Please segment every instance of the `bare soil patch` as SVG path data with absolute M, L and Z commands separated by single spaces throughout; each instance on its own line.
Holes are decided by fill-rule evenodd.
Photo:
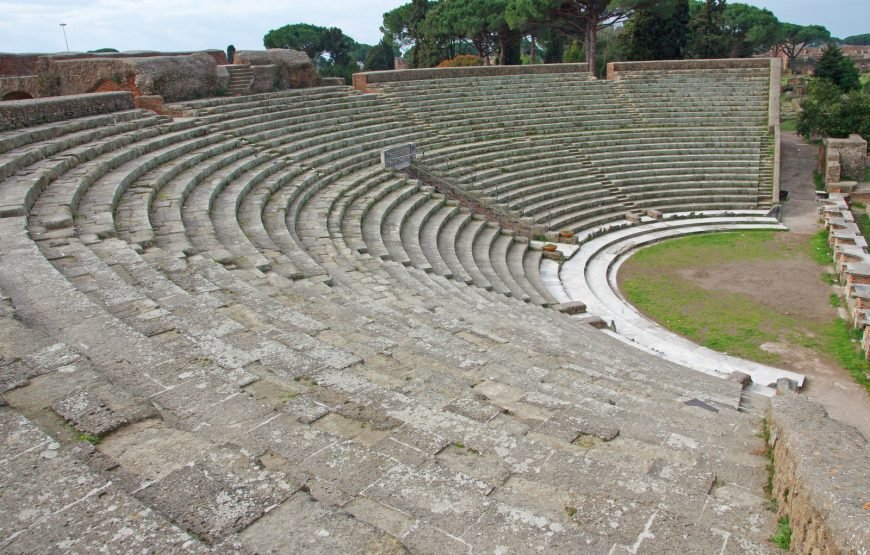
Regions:
M 774 313 L 789 317 L 798 316 L 809 324 L 822 325 L 837 317 L 839 311 L 830 305 L 830 295 L 835 290 L 821 280 L 822 268 L 807 256 L 788 256 L 765 260 L 692 265 L 684 264 L 677 268 L 659 268 L 660 272 L 709 292 L 709 297 L 739 295 Z M 760 349 L 779 358 L 775 366 L 802 373 L 808 377 L 802 393 L 815 399 L 827 410 L 831 417 L 856 427 L 870 440 L 870 395 L 832 358 L 793 340 L 795 336 L 760 343 Z M 774 249 L 799 250 L 819 228 L 812 174 L 816 163 L 818 146 L 805 143 L 796 133 L 782 132 L 781 188 L 789 193 L 790 199 L 783 204 L 783 220 L 790 232 L 778 234 L 771 244 Z M 632 268 L 628 263 L 619 274 L 620 287 Z M 659 322 L 668 327 L 668 322 Z
M 804 256 L 796 256 L 791 258 L 718 264 L 714 267 L 684 268 L 676 270 L 676 275 L 710 291 L 721 291 L 745 295 L 764 307 L 790 315 L 798 315 L 813 322 L 826 323 L 837 316 L 837 311 L 828 303 L 832 289 L 820 280 L 822 270 L 815 262 Z M 792 250 L 803 249 L 809 239 L 809 235 L 785 233 L 775 235 L 775 249 L 782 248 Z

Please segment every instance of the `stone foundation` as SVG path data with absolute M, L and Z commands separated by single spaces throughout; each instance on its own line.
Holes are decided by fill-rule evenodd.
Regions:
M 132 95 L 127 92 L 112 92 L 51 98 L 14 101 L 0 103 L 0 131 L 4 131 L 38 125 L 73 118 L 133 109 L 134 105 Z
M 867 462 L 870 458 L 867 441 L 853 428 L 829 418 L 821 406 L 791 392 L 781 391 L 770 402 L 770 445 L 773 450 L 774 472 L 772 493 L 778 504 L 778 517 L 787 516 L 791 527 L 791 551 L 797 553 L 818 554 L 867 553 L 870 548 L 870 510 L 864 505 L 870 501 L 860 495 L 868 489 Z
M 86 54 L 81 53 L 12 55 L 0 53 L 0 100 L 9 94 L 11 98 L 31 97 L 38 98 L 99 92 L 128 91 L 135 97 L 160 95 L 167 103 L 216 96 L 229 85 L 229 74 L 220 67 L 226 64 L 226 56 L 222 51 L 208 50 L 191 53 L 132 52 L 128 53 Z M 236 56 L 237 63 L 251 64 L 255 74 L 254 92 L 266 92 L 319 85 L 319 79 L 312 63 L 305 53 L 282 49 L 263 51 L 237 51 Z
M 848 139 L 828 138 L 824 139 L 820 152 L 819 162 L 820 166 L 819 170 L 824 178 L 826 185 L 846 181 L 859 181 L 863 179 L 864 170 L 867 162 L 867 141 L 857 134 L 852 134 Z
M 285 49 L 269 49 L 264 51 L 240 50 L 235 53 L 234 63 L 251 65 L 255 78 L 252 92 L 270 92 L 274 90 L 280 90 L 311 87 L 319 85 L 319 77 L 313 64 L 304 52 Z

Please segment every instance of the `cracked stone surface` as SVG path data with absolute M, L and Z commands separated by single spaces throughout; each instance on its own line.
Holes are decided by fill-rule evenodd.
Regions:
M 431 93 L 454 95 L 441 81 L 388 92 L 395 101 L 337 86 L 195 101 L 174 108 L 197 116 L 173 120 L 144 111 L 104 114 L 0 135 L 0 304 L 0 552 L 287 553 L 770 553 L 777 519 L 764 495 L 767 462 L 759 433 L 768 402 L 744 391 L 741 383 L 711 377 L 635 349 L 553 307 L 536 287 L 541 254 L 413 179 L 380 168 L 380 150 L 412 141 L 426 147 L 431 162 L 458 180 L 468 168 L 487 186 L 559 186 L 555 177 L 570 164 L 592 192 L 610 191 L 591 170 L 609 143 L 615 162 L 624 163 L 621 148 L 655 148 L 681 160 L 703 143 L 706 157 L 728 154 L 757 175 L 766 127 L 721 126 L 695 113 L 690 125 L 648 126 L 614 83 L 573 72 L 494 78 L 462 98 L 523 92 L 520 105 L 481 117 L 441 117 L 415 103 Z M 767 97 L 768 69 L 753 68 L 742 81 L 723 69 L 760 106 Z M 535 122 L 528 116 L 528 85 L 538 82 L 534 103 L 572 104 Z M 709 104 L 732 102 L 715 81 Z M 591 105 L 624 107 L 605 118 Z M 499 170 L 514 155 L 524 169 Z M 438 110 L 465 108 L 441 101 Z M 472 277 L 499 287 L 478 287 Z

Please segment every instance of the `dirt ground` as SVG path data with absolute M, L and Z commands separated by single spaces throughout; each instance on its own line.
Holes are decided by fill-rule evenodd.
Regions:
M 715 270 L 703 268 L 674 269 L 673 273 L 704 289 L 746 295 L 761 305 L 789 316 L 800 316 L 810 321 L 826 325 L 838 317 L 838 309 L 830 306 L 830 294 L 840 292 L 821 281 L 821 276 L 825 269 L 805 255 L 759 262 L 716 265 Z M 856 383 L 848 372 L 831 359 L 800 345 L 779 342 L 760 345 L 763 350 L 779 355 L 783 361 L 775 366 L 803 373 L 807 377 L 802 393 L 820 403 L 833 418 L 856 427 L 870 441 L 870 397 L 864 387 Z M 782 133 L 782 189 L 788 191 L 790 199 L 783 205 L 783 221 L 791 231 L 775 236 L 785 249 L 804 249 L 811 236 L 820 229 L 812 175 L 818 151 L 818 146 L 805 144 L 794 133 Z
M 852 425 L 859 429 L 866 439 L 870 440 L 870 396 L 865 389 L 854 381 L 850 375 L 835 362 L 820 356 L 816 353 L 800 347 L 780 345 L 768 345 L 769 350 L 789 351 L 781 354 L 791 369 L 805 374 L 807 378 L 803 393 L 814 398 L 825 407 L 831 417 Z M 783 220 L 790 230 L 785 236 L 789 236 L 795 241 L 807 241 L 809 236 L 819 230 L 817 207 L 812 176 L 818 153 L 818 146 L 805 144 L 795 133 L 783 132 L 781 144 L 782 149 L 781 180 L 783 190 L 789 191 L 790 200 L 784 203 Z M 787 306 L 804 307 L 808 298 L 819 305 L 805 312 L 809 319 L 819 310 L 834 311 L 828 304 L 828 297 L 835 290 L 820 280 L 818 266 L 807 260 L 807 269 L 790 274 L 784 279 L 776 264 L 771 264 L 768 275 L 779 283 L 775 290 L 783 305 Z

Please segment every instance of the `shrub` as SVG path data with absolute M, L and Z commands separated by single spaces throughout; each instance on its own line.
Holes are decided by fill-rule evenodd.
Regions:
M 479 56 L 468 54 L 462 54 L 450 59 L 444 60 L 435 67 L 441 68 L 450 67 L 464 67 L 483 66 L 483 59 Z
M 791 531 L 789 519 L 787 516 L 782 516 L 779 520 L 776 534 L 770 539 L 774 544 L 781 549 L 785 550 L 789 550 L 791 543 Z

